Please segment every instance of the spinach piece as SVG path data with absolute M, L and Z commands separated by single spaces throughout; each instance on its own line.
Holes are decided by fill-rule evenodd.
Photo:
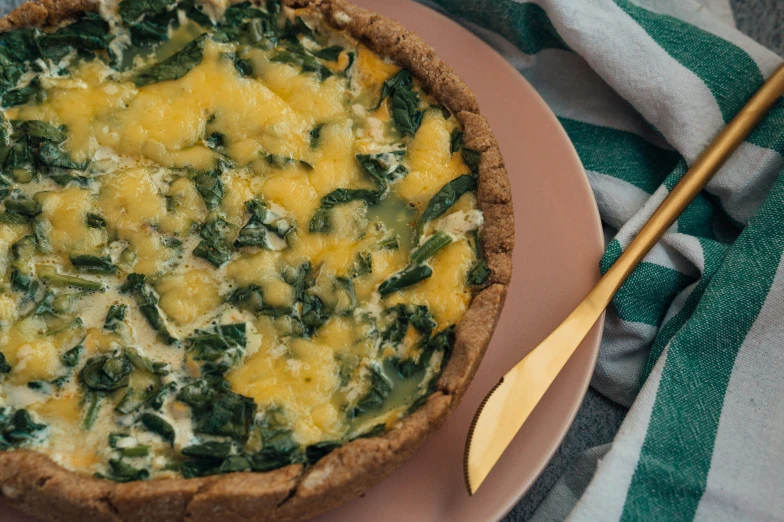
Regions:
M 357 253 L 354 261 L 348 271 L 349 278 L 353 278 L 372 273 L 372 257 L 370 253 Z
M 92 213 L 88 213 L 86 217 L 86 224 L 91 228 L 106 228 L 107 223 L 104 217 L 97 214 Z
M 112 304 L 109 308 L 104 323 L 103 328 L 106 330 L 115 331 L 120 323 L 124 320 L 128 309 L 127 305 L 121 304 Z
M 223 184 L 220 178 L 222 169 L 214 169 L 201 173 L 193 179 L 197 190 L 201 195 L 209 209 L 213 209 L 219 206 L 225 192 Z M 223 135 L 221 135 L 220 144 L 223 145 Z
M 314 53 L 316 57 L 329 61 L 338 61 L 339 57 L 343 50 L 343 47 L 335 45 L 328 47 L 324 48 Z
M 299 444 L 294 440 L 292 431 L 284 426 L 285 418 L 278 408 L 269 408 L 260 424 L 260 429 L 263 445 L 261 451 L 251 456 L 251 464 L 254 471 L 261 472 L 273 470 L 300 460 L 299 449 Z
M 81 343 L 64 353 L 61 357 L 61 360 L 64 366 L 71 368 L 78 366 L 79 361 L 84 348 Z
M 464 162 L 470 169 L 472 173 L 476 174 L 478 173 L 479 165 L 481 158 L 481 152 L 471 148 L 463 147 L 462 150 L 462 157 Z
M 111 258 L 107 256 L 100 257 L 91 255 L 69 255 L 69 258 L 72 264 L 80 271 L 91 273 L 104 274 L 111 274 L 116 273 L 117 269 L 112 263 Z
M 133 366 L 139 370 L 147 372 L 154 375 L 164 376 L 169 374 L 168 363 L 166 363 L 155 361 L 143 356 L 134 348 L 123 348 L 124 355 L 125 355 Z
M 172 344 L 177 340 L 168 330 L 163 314 L 158 307 L 158 299 L 145 281 L 145 274 L 130 273 L 125 282 L 119 290 L 123 293 L 128 293 L 134 296 L 140 311 L 148 323 L 157 334 L 160 340 L 167 344 Z
M 42 205 L 36 201 L 24 199 L 10 199 L 5 201 L 5 206 L 7 214 L 13 214 L 21 216 L 29 220 L 40 214 L 42 211 Z
M 222 461 L 229 456 L 232 450 L 232 444 L 227 442 L 212 441 L 208 441 L 203 443 L 184 447 L 181 452 L 183 455 L 196 458 L 211 459 Z
M 396 345 L 402 342 L 407 332 L 409 325 L 415 328 L 425 339 L 429 339 L 432 332 L 436 328 L 436 323 L 427 306 L 421 305 L 398 304 L 384 310 L 384 315 L 393 317 L 392 321 L 382 334 L 382 339 L 386 342 Z
M 137 468 L 125 462 L 121 459 L 109 459 L 109 473 L 105 476 L 99 473 L 95 474 L 96 478 L 105 478 L 119 483 L 123 483 L 140 480 L 146 480 L 149 476 L 149 470 Z
M 370 373 L 370 388 L 367 394 L 360 399 L 352 411 L 353 417 L 381 409 L 384 405 L 392 390 L 392 383 L 383 373 L 381 369 L 374 366 L 369 367 Z
M 411 254 L 411 263 L 416 265 L 421 264 L 434 256 L 444 248 L 453 242 L 452 236 L 442 231 L 439 231 L 433 235 L 421 246 Z
M 328 232 L 330 228 L 329 217 L 329 210 L 336 206 L 354 201 L 363 201 L 368 205 L 372 206 L 379 203 L 385 191 L 381 190 L 376 191 L 367 189 L 351 189 L 339 188 L 322 197 L 320 206 L 309 223 L 309 232 Z
M 89 359 L 79 374 L 80 381 L 88 390 L 107 393 L 128 386 L 130 375 L 134 369 L 125 354 L 117 356 L 99 356 Z
M 395 250 L 399 250 L 400 246 L 400 241 L 399 236 L 391 236 L 381 240 L 378 244 L 379 248 L 384 249 Z
M 11 372 L 12 368 L 7 362 L 5 355 L 1 352 L 0 353 L 0 374 L 6 374 Z
M 177 399 L 190 406 L 193 414 L 193 425 L 194 433 L 231 437 L 237 440 L 245 440 L 249 434 L 257 406 L 253 400 L 230 391 L 230 384 L 221 377 L 210 376 L 193 382 L 180 389 Z
M 404 136 L 414 136 L 421 123 L 424 111 L 418 109 L 420 102 L 419 94 L 413 90 L 413 78 L 409 70 L 403 69 L 383 84 L 379 104 L 387 97 L 389 98 L 390 110 L 395 127 Z
M 221 218 L 217 217 L 201 226 L 200 233 L 202 240 L 193 251 L 193 255 L 205 259 L 216 267 L 219 267 L 230 259 L 231 255 L 231 244 L 228 238 L 228 231 L 234 226 Z
M 114 39 L 114 35 L 109 34 L 109 25 L 98 13 L 86 12 L 75 22 L 61 28 L 54 33 L 38 33 L 37 41 L 46 57 L 50 60 L 57 62 L 64 58 L 73 47 L 80 57 L 90 59 L 94 57 L 94 51 L 105 51 L 112 62 L 117 61 L 108 44 Z
M 46 94 L 40 83 L 39 77 L 35 77 L 29 82 L 27 86 L 8 91 L 5 95 L 2 96 L 2 103 L 3 107 L 11 107 L 25 104 L 31 101 L 38 104 L 44 101 Z
M 233 61 L 236 70 L 243 76 L 248 77 L 252 77 L 254 72 L 253 68 L 253 64 L 249 60 L 240 58 L 235 58 Z
M 304 337 L 310 337 L 322 326 L 326 323 L 329 318 L 329 314 L 323 301 L 317 296 L 305 294 L 302 301 L 301 321 L 304 331 Z
M 371 155 L 367 154 L 357 154 L 356 158 L 365 173 L 366 173 L 377 183 L 380 188 L 386 188 L 388 182 L 394 181 L 403 177 L 408 173 L 408 169 L 399 162 L 405 154 L 405 150 L 400 150 Z
M 84 401 L 86 405 L 86 411 L 82 422 L 82 426 L 84 429 L 89 431 L 93 426 L 97 418 L 98 413 L 100 409 L 100 405 L 102 396 L 98 393 L 90 391 L 85 392 Z
M 28 411 L 24 409 L 18 409 L 14 411 L 8 408 L 0 407 L 0 450 L 5 450 L 13 447 L 17 447 L 24 443 L 38 438 L 47 427 L 46 425 L 37 423 L 32 420 Z
M 173 448 L 175 437 L 175 432 L 171 424 L 159 416 L 151 413 L 143 413 L 139 418 L 139 422 L 149 431 L 158 435 Z
M 481 259 L 473 266 L 468 275 L 468 283 L 471 285 L 476 285 L 476 286 L 484 284 L 485 282 L 491 274 L 489 267 L 484 259 Z
M 450 356 L 455 340 L 455 326 L 451 325 L 440 332 L 427 341 L 416 358 L 402 360 L 395 358 L 390 361 L 392 365 L 397 371 L 401 378 L 408 379 L 419 373 L 424 373 L 428 366 L 432 357 L 435 352 L 442 352 L 444 355 L 441 365 L 441 369 L 445 366 L 446 362 Z M 433 375 L 433 380 L 437 379 L 437 375 Z
M 242 357 L 246 342 L 246 323 L 237 323 L 236 324 L 220 325 L 214 327 L 209 330 L 196 330 L 193 335 L 185 340 L 189 352 L 193 354 L 194 360 L 205 362 L 205 369 L 212 373 L 224 373 L 241 362 Z
M 305 449 L 305 453 L 308 464 L 314 464 L 325 456 L 341 446 L 342 442 L 332 441 L 323 441 L 307 446 Z
M 378 290 L 382 297 L 422 281 L 432 276 L 433 271 L 428 265 L 416 265 L 407 267 L 406 269 L 391 276 L 379 285 Z
M 41 300 L 37 303 L 32 312 L 32 315 L 44 315 L 48 314 L 57 315 L 52 305 L 55 295 L 52 290 L 47 290 Z
M 310 138 L 310 148 L 317 148 L 319 143 L 320 137 L 321 132 L 325 124 L 319 124 L 312 129 L 309 134 Z
M 226 143 L 225 142 L 226 138 L 225 135 L 219 132 L 212 132 L 209 137 L 205 138 L 205 143 L 207 147 L 213 150 L 220 151 L 224 149 Z M 223 188 L 221 184 L 220 192 L 217 196 L 218 204 L 222 198 L 223 194 Z M 202 193 L 202 195 L 205 199 L 210 196 L 213 192 L 208 190 L 206 195 Z M 219 179 L 217 183 L 220 183 Z
M 234 246 L 238 248 L 249 246 L 256 246 L 267 249 L 273 249 L 278 250 L 271 243 L 268 235 L 272 233 L 276 234 L 279 238 L 283 238 L 293 230 L 294 226 L 288 221 L 268 210 L 266 204 L 260 200 L 255 198 L 244 203 L 251 216 L 247 223 L 240 230 L 238 236 L 234 242 Z
M 166 40 L 168 36 L 168 26 L 177 23 L 177 12 L 173 8 L 177 0 L 124 0 L 119 7 L 119 14 L 130 30 L 132 42 L 135 46 Z M 201 12 L 196 10 L 195 5 L 191 2 L 190 6 L 195 14 Z M 187 14 L 191 15 L 190 10 L 186 10 Z
M 326 67 L 312 54 L 304 48 L 301 44 L 287 41 L 285 45 L 272 56 L 271 61 L 276 62 L 289 64 L 300 68 L 305 72 L 312 72 L 316 73 L 321 81 L 326 79 L 333 75 L 332 71 Z
M 163 81 L 175 80 L 181 78 L 193 68 L 201 63 L 204 46 L 207 34 L 197 37 L 172 56 L 137 73 L 133 79 L 134 83 L 138 88 L 150 84 Z
M 459 128 L 455 128 L 452 132 L 450 136 L 450 153 L 454 154 L 456 152 L 461 148 L 462 144 L 463 132 Z
M 44 281 L 53 286 L 71 286 L 91 291 L 100 290 L 104 287 L 98 282 L 58 273 L 54 267 L 42 267 L 38 267 L 38 274 Z
M 431 199 L 427 207 L 417 221 L 417 232 L 421 232 L 425 224 L 430 221 L 441 216 L 464 194 L 475 190 L 477 185 L 476 176 L 464 174 L 449 182 L 436 193 Z

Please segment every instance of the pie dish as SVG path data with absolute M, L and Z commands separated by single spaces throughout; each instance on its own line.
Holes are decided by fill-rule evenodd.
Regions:
M 263 473 L 236 473 L 188 479 L 157 477 L 162 480 L 116 484 L 68 471 L 40 453 L 24 449 L 3 452 L 0 476 L 3 494 L 23 509 L 41 517 L 68 519 L 91 517 L 111 519 L 140 519 L 161 520 L 223 516 L 233 519 L 263 516 L 271 520 L 291 520 L 307 518 L 354 497 L 381 479 L 410 455 L 428 433 L 436 429 L 460 399 L 481 358 L 501 309 L 511 271 L 511 251 L 513 244 L 513 224 L 508 183 L 497 146 L 468 89 L 435 57 L 430 49 L 395 23 L 341 2 L 303 2 L 286 7 L 298 9 L 289 13 L 296 24 L 305 24 L 303 31 L 320 31 L 320 20 L 365 46 L 372 52 L 404 67 L 421 87 L 423 97 L 442 107 L 420 111 L 422 120 L 416 126 L 452 120 L 459 122 L 464 150 L 476 152 L 470 168 L 478 180 L 476 194 L 477 206 L 484 216 L 482 228 L 482 252 L 489 274 L 474 289 L 470 305 L 457 323 L 451 355 L 434 384 L 434 389 L 410 415 L 387 419 L 381 432 L 375 430 L 340 446 L 317 459 L 298 462 Z M 268 231 L 284 229 L 277 239 L 287 239 L 286 211 L 295 215 L 297 223 L 305 223 L 311 233 L 321 232 L 322 222 L 337 218 L 317 220 L 312 210 L 303 219 L 281 200 L 282 211 L 271 206 L 272 221 L 260 216 L 257 220 L 265 227 L 250 227 L 254 211 L 244 200 L 247 210 L 235 226 L 240 229 L 236 242 L 242 237 L 273 243 L 277 240 Z M 184 274 L 173 281 L 154 286 L 161 303 L 152 303 L 177 323 L 192 324 L 192 319 L 201 315 L 199 305 L 209 301 L 208 291 L 166 299 L 191 284 Z M 95 7 L 90 4 L 27 4 L 4 19 L 5 29 L 33 26 L 55 26 Z M 268 164 L 252 170 L 257 176 L 270 175 L 270 169 L 313 170 L 308 161 L 276 153 L 273 143 L 267 141 L 264 160 Z M 121 235 L 123 219 L 132 215 L 140 201 L 123 203 L 123 191 L 117 190 L 110 196 L 120 209 L 119 216 L 114 216 L 111 203 L 100 205 L 110 229 Z M 199 161 L 191 156 L 168 157 L 148 147 L 141 154 L 170 169 L 191 167 Z M 188 351 L 197 343 L 179 331 L 176 324 L 169 328 L 143 316 L 163 343 L 181 337 Z M 222 267 L 220 249 L 207 243 L 200 257 L 218 268 Z M 75 256 L 69 260 L 75 269 L 84 264 L 87 272 L 102 270 L 100 262 Z M 221 320 L 218 326 L 200 330 L 202 336 L 232 336 L 231 330 L 217 330 L 227 325 Z M 257 243 L 235 245 L 238 249 L 248 247 L 269 251 L 276 251 L 281 244 Z M 160 271 L 158 267 L 141 268 L 137 262 L 131 274 L 146 273 L 153 281 Z M 143 68 L 134 81 L 141 90 L 149 84 L 150 70 Z M 420 187 L 411 192 L 409 203 L 416 199 L 420 191 L 431 189 L 429 196 L 439 192 L 440 185 Z M 130 296 L 137 300 L 142 282 L 123 285 Z M 397 168 L 386 158 L 377 158 L 386 173 L 396 175 Z M 313 67 L 310 72 L 324 76 L 331 73 L 319 72 L 324 63 L 306 64 L 300 58 L 300 68 Z M 127 168 L 124 176 L 135 188 L 143 185 L 144 177 L 127 176 Z M 306 328 L 327 328 L 326 324 L 304 321 L 301 308 L 299 318 Z M 342 71 L 349 57 L 341 50 L 335 65 Z M 235 161 L 238 153 L 231 150 L 233 134 L 229 134 L 226 156 Z M 241 74 L 243 68 L 255 69 L 257 63 L 239 64 L 235 56 L 233 64 Z M 81 361 L 78 380 L 82 385 L 90 384 Z M 222 142 L 221 133 L 205 133 L 205 141 Z M 11 117 L 18 121 L 37 120 L 25 116 L 21 108 Z M 206 43 L 203 65 L 209 65 L 212 43 Z M 413 207 L 421 214 L 430 205 L 427 198 Z M 134 366 L 146 365 L 127 353 L 123 356 Z M 391 278 L 385 276 L 373 283 L 380 290 Z M 265 285 L 264 300 L 276 303 L 271 291 Z M 261 190 L 265 200 L 275 204 L 274 193 Z M 428 244 L 437 230 L 423 236 L 422 246 Z M 249 271 L 246 266 L 235 272 L 235 281 Z M 392 91 L 394 84 L 388 81 L 392 74 L 384 76 L 384 85 Z M 210 217 L 199 216 L 202 232 Z M 204 234 L 196 234 L 200 245 L 209 239 Z M 227 195 L 231 193 L 231 174 L 227 175 Z M 119 267 L 123 280 L 132 271 Z M 114 146 L 133 147 L 132 139 Z M 248 280 L 232 290 L 248 289 Z M 118 265 L 121 257 L 114 255 L 109 260 Z M 454 238 L 455 229 L 441 228 Z M 303 440 L 302 431 L 294 429 L 297 439 Z M 202 372 L 209 358 L 201 357 Z M 312 48 L 313 55 L 328 47 Z M 106 178 L 105 186 L 112 187 L 112 178 Z M 237 379 L 233 379 L 231 389 L 236 391 Z M 329 440 L 318 439 L 310 447 Z M 226 6 L 212 5 L 212 9 L 220 10 Z M 305 198 L 297 202 L 306 208 Z M 248 392 L 258 403 L 260 397 Z M 327 301 L 328 296 L 313 292 Z M 319 196 L 332 193 L 324 189 Z M 358 296 L 362 281 L 357 281 Z M 107 360 L 98 359 L 105 368 Z M 444 331 L 440 324 L 434 331 Z M 389 178 L 390 184 L 400 180 Z M 207 196 L 199 189 L 207 204 Z M 316 164 L 316 175 L 321 166 Z M 243 302 L 250 300 L 245 294 Z

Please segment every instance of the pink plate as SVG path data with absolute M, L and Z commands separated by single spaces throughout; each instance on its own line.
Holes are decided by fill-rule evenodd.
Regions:
M 597 206 L 576 152 L 555 116 L 524 78 L 484 42 L 454 22 L 428 8 L 408 0 L 354 0 L 357 4 L 395 19 L 424 38 L 473 90 L 497 137 L 511 178 L 517 231 L 512 282 L 504 311 L 489 350 L 460 407 L 440 431 L 432 436 L 409 462 L 362 497 L 320 518 L 318 522 L 401 522 L 479 522 L 500 520 L 513 507 L 541 473 L 563 439 L 578 410 L 590 380 L 598 351 L 603 321 L 596 325 L 552 386 L 475 497 L 467 496 L 462 473 L 463 450 L 470 421 L 482 398 L 501 376 L 554 328 L 598 280 L 598 262 L 604 248 Z M 0 505 L 0 520 L 11 522 L 33 522 L 28 518 Z

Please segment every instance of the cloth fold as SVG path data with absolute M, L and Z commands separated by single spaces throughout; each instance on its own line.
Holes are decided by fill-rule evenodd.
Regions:
M 611 447 L 590 449 L 560 480 L 533 520 L 683 520 L 777 520 L 784 514 L 784 438 L 784 416 L 778 406 L 784 398 L 784 274 L 781 261 L 784 248 L 784 104 L 781 100 L 625 283 L 610 307 L 593 387 L 608 398 L 631 408 Z M 434 0 L 441 9 L 461 21 L 501 52 L 537 89 L 556 113 L 578 151 L 592 186 L 609 241 L 600 269 L 607 270 L 705 147 L 783 61 L 727 24 L 726 0 Z

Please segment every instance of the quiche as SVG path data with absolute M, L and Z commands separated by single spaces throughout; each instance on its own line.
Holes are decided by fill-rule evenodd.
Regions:
M 0 22 L 0 431 L 0 496 L 29 513 L 51 520 L 296 520 L 311 517 L 360 494 L 405 460 L 458 403 L 480 361 L 499 316 L 510 278 L 514 228 L 509 184 L 497 144 L 470 91 L 424 43 L 392 21 L 338 0 L 238 3 L 185 0 L 125 0 L 119 3 L 47 0 L 23 5 Z

